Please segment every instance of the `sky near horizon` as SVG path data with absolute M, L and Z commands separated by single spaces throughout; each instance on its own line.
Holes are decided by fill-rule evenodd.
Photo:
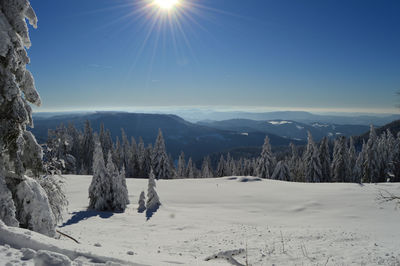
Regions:
M 89 110 L 135 108 L 157 106 L 224 108 L 241 110 L 252 109 L 388 112 L 396 112 L 396 106 L 400 101 L 396 94 L 400 89 L 400 0 L 373 1 L 369 0 L 250 0 L 180 0 L 180 5 L 168 11 L 154 6 L 147 6 L 153 0 L 73 0 L 65 1 L 43 0 L 30 0 L 39 20 L 38 29 L 30 29 L 32 45 L 28 52 L 32 63 L 28 66 L 34 77 L 44 105 L 36 111 Z

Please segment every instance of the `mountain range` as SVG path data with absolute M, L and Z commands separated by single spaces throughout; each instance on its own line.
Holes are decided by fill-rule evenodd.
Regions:
M 263 143 L 265 136 L 269 136 L 271 144 L 274 150 L 281 150 L 292 142 L 297 145 L 302 145 L 306 143 L 308 130 L 313 136 L 314 140 L 318 141 L 325 136 L 332 138 L 339 136 L 361 136 L 369 130 L 369 126 L 359 124 L 347 125 L 324 122 L 311 122 L 307 123 L 286 119 L 255 120 L 247 119 L 232 119 L 220 121 L 205 120 L 195 123 L 187 121 L 177 115 L 165 114 L 153 114 L 118 112 L 93 112 L 89 113 L 42 113 L 34 114 L 34 121 L 35 127 L 31 130 L 40 143 L 45 143 L 49 129 L 54 129 L 61 124 L 71 123 L 78 129 L 83 130 L 85 121 L 89 120 L 94 131 L 98 131 L 102 122 L 107 130 L 109 129 L 114 140 L 121 135 L 121 128 L 125 131 L 128 137 L 133 137 L 138 141 L 141 136 L 146 145 L 154 142 L 158 133 L 158 129 L 162 130 L 165 140 L 167 151 L 176 159 L 181 151 L 185 152 L 187 158 L 192 157 L 194 161 L 200 162 L 204 156 L 212 154 L 224 154 L 228 153 L 251 157 L 258 154 Z M 301 115 L 296 112 L 300 121 Z M 400 122 L 392 122 L 396 126 Z M 293 118 L 293 112 L 286 112 L 291 114 Z M 281 117 L 285 116 L 283 112 Z
M 278 120 L 260 121 L 245 119 L 230 119 L 232 120 L 214 121 L 201 121 L 196 124 L 198 124 L 214 128 L 225 130 L 229 130 L 241 132 L 259 132 L 275 134 L 282 137 L 304 141 L 307 140 L 308 131 L 312 134 L 314 140 L 318 141 L 326 136 L 332 138 L 339 136 L 353 136 L 362 134 L 369 130 L 369 126 L 363 125 L 339 125 L 326 123 L 316 122 L 309 124 L 307 124 L 289 120 Z
M 166 145 L 167 151 L 171 154 L 173 158 L 177 158 L 182 150 L 184 151 L 187 157 L 191 157 L 196 161 L 200 160 L 206 155 L 231 149 L 241 147 L 260 147 L 263 143 L 265 136 L 268 135 L 272 146 L 287 146 L 291 141 L 299 145 L 304 143 L 304 141 L 287 138 L 268 133 L 258 131 L 248 132 L 241 132 L 234 130 L 219 129 L 189 122 L 175 115 L 113 112 L 96 112 L 98 113 L 80 114 L 70 114 L 51 116 L 35 116 L 34 119 L 35 126 L 32 131 L 40 143 L 44 143 L 47 137 L 48 129 L 54 129 L 62 123 L 65 124 L 71 123 L 77 128 L 82 130 L 84 126 L 85 121 L 89 120 L 94 131 L 98 131 L 102 122 L 107 130 L 109 129 L 114 140 L 117 136 L 121 136 L 121 129 L 124 129 L 128 137 L 132 136 L 138 141 L 141 136 L 145 144 L 154 143 L 158 133 L 158 129 L 162 129 Z

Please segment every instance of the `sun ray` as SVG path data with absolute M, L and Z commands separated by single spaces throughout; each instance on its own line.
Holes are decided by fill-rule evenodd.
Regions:
M 108 36 L 115 36 L 122 34 L 130 33 L 132 37 L 131 44 L 126 46 L 126 53 L 131 59 L 130 67 L 127 68 L 126 79 L 126 83 L 128 83 L 131 75 L 136 67 L 140 59 L 148 52 L 149 60 L 149 71 L 148 80 L 151 80 L 152 65 L 157 61 L 167 60 L 168 48 L 172 49 L 168 52 L 177 59 L 172 63 L 176 64 L 182 60 L 187 59 L 192 63 L 198 64 L 199 61 L 196 55 L 194 40 L 201 41 L 198 30 L 202 31 L 217 43 L 217 36 L 215 36 L 206 28 L 202 22 L 214 24 L 220 27 L 224 27 L 228 26 L 216 19 L 217 15 L 231 16 L 238 17 L 238 16 L 225 10 L 216 9 L 211 6 L 201 4 L 196 0 L 122 0 L 124 3 L 97 10 L 90 11 L 90 13 L 113 12 L 117 10 L 121 15 L 108 23 L 101 25 L 93 30 L 102 30 L 108 28 L 114 28 L 110 32 Z M 121 26 L 116 27 L 117 23 Z M 112 40 L 117 37 L 111 37 Z

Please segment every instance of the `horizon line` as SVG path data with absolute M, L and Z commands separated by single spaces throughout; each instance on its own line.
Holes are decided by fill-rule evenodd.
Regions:
M 243 106 L 238 107 L 230 106 L 137 106 L 135 107 L 103 107 L 81 108 L 33 108 L 33 113 L 56 113 L 79 112 L 119 112 L 163 112 L 161 113 L 170 112 L 186 112 L 190 111 L 205 112 L 246 112 L 253 113 L 276 112 L 307 112 L 317 114 L 338 114 L 345 115 L 343 114 L 362 115 L 368 114 L 381 115 L 393 115 L 400 114 L 400 110 L 397 108 L 326 108 L 303 107 L 305 108 L 297 107 L 277 107 Z

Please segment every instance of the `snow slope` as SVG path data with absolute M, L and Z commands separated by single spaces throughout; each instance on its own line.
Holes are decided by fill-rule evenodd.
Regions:
M 249 265 L 400 265 L 400 232 L 398 228 L 400 220 L 400 210 L 396 210 L 393 204 L 379 204 L 376 199 L 379 189 L 400 193 L 400 184 L 369 184 L 362 186 L 355 184 L 308 184 L 230 177 L 215 179 L 199 179 L 161 180 L 157 182 L 157 190 L 162 206 L 147 223 L 144 213 L 139 214 L 136 210 L 140 192 L 147 189 L 147 180 L 128 179 L 127 183 L 131 202 L 125 213 L 102 213 L 85 210 L 88 204 L 87 191 L 91 180 L 91 176 L 66 176 L 70 213 L 59 230 L 76 238 L 82 244 L 75 244 L 67 238 L 56 239 L 57 245 L 70 249 L 84 249 L 106 257 L 112 257 L 145 265 L 244 265 L 247 257 Z M 13 260 L 18 261 L 21 251 L 19 247 L 11 252 L 9 247 L 0 246 L 0 264 Z

